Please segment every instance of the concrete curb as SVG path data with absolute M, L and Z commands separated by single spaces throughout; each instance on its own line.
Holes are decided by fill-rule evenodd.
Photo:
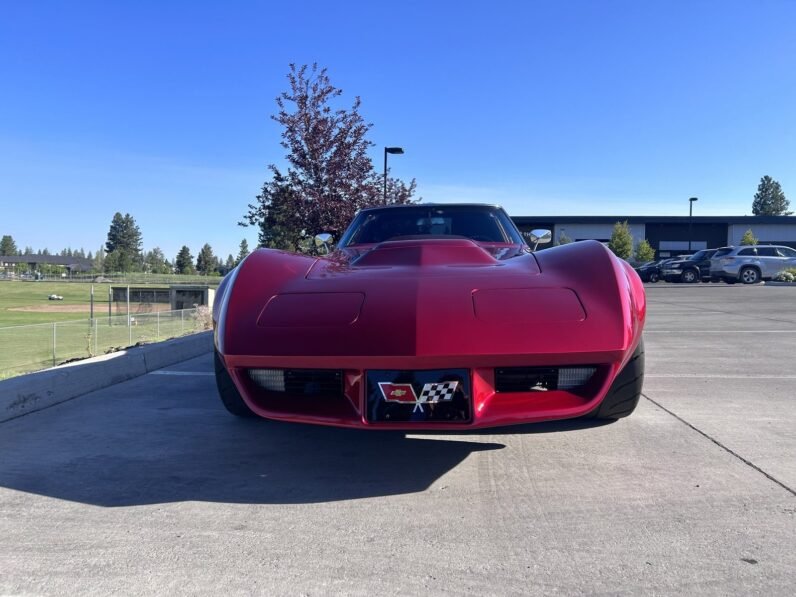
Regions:
M 184 337 L 104 355 L 9 379 L 0 382 L 0 422 L 21 416 L 142 375 L 155 370 L 210 352 L 213 347 L 213 333 L 208 331 Z

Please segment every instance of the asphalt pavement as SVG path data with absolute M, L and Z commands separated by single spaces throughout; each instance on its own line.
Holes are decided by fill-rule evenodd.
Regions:
M 227 415 L 216 397 L 210 354 L 0 424 L 0 594 L 266 594 L 270 595 L 383 594 L 521 594 L 792 595 L 796 590 L 796 431 L 793 403 L 796 393 L 796 287 L 648 284 L 647 372 L 642 401 L 633 416 L 608 425 L 576 420 L 473 433 L 413 434 L 343 430 L 273 422 L 239 420 Z

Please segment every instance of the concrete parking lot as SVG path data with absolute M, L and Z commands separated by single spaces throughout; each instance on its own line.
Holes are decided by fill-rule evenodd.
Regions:
M 440 434 L 375 433 L 236 419 L 226 415 L 216 396 L 209 354 L 0 425 L 0 594 L 419 594 L 737 594 L 792 595 L 796 589 L 796 366 L 796 287 L 659 284 L 648 286 L 647 375 L 642 402 L 632 417 L 610 424 L 569 421 L 474 433 Z

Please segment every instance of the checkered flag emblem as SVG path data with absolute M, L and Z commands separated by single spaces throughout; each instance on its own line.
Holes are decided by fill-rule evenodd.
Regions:
M 394 384 L 387 382 L 380 382 L 378 384 L 384 399 L 389 402 L 397 402 L 415 405 L 412 412 L 424 412 L 422 404 L 435 404 L 441 401 L 451 401 L 459 386 L 460 381 L 447 381 L 449 382 L 429 383 L 425 384 L 419 396 L 417 396 L 414 389 L 411 384 L 407 383 Z
M 450 382 L 432 383 L 425 384 L 417 401 L 413 413 L 419 409 L 423 413 L 422 403 L 428 403 L 434 404 L 442 401 L 451 401 L 458 387 L 459 381 L 448 381 Z

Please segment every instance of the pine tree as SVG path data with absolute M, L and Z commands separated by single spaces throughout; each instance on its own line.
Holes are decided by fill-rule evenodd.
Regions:
M 118 212 L 113 217 L 107 237 L 106 248 L 107 253 L 105 263 L 105 271 L 112 271 L 127 272 L 140 269 L 143 262 L 142 247 L 142 235 L 134 219 L 129 213 L 124 215 Z
M 217 260 L 213 253 L 211 246 L 207 243 L 201 248 L 197 257 L 196 268 L 198 272 L 203 275 L 209 275 L 216 272 L 217 266 Z
M 188 247 L 184 245 L 180 250 L 175 259 L 174 267 L 176 274 L 195 274 L 196 272 L 193 262 L 193 258 Z
M 250 254 L 250 252 L 247 240 L 244 238 L 241 242 L 239 246 L 239 252 L 236 260 L 234 265 L 238 264 L 246 257 Z
M 14 240 L 11 235 L 4 235 L 0 241 L 0 255 L 5 256 L 17 256 L 18 250 Z
M 752 211 L 754 215 L 791 215 L 793 212 L 788 211 L 789 203 L 782 190 L 779 182 L 766 175 L 760 181 L 757 192 L 754 196 Z

